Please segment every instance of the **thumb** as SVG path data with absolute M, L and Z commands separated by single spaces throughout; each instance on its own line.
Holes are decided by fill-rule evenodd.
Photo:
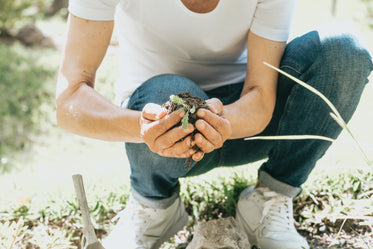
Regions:
M 223 111 L 223 103 L 217 98 L 212 98 L 207 100 L 206 101 L 207 105 L 208 103 L 209 109 L 210 111 L 218 115 L 222 115 Z
M 162 118 L 167 114 L 167 110 L 166 109 L 161 107 L 160 105 L 152 103 L 149 103 L 144 106 L 144 107 L 141 115 L 143 119 L 145 119 L 153 121 L 158 120 Z

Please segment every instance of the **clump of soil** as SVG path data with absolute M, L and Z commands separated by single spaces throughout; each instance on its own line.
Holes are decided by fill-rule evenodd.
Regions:
M 180 123 L 175 126 L 182 125 L 183 129 L 187 129 L 188 122 L 189 123 L 194 125 L 198 118 L 196 114 L 197 110 L 201 108 L 207 109 L 208 107 L 207 103 L 201 98 L 197 96 L 191 96 L 191 95 L 188 89 L 185 93 L 179 93 L 176 95 L 171 95 L 170 100 L 163 104 L 162 107 L 166 108 L 168 114 L 177 111 L 185 111 L 185 114 L 183 118 Z M 197 152 L 202 150 L 196 145 L 193 145 L 192 148 Z M 194 130 L 191 135 L 192 142 L 194 140 L 194 136 L 198 131 Z M 188 158 L 186 164 L 189 167 L 191 163 L 191 158 Z

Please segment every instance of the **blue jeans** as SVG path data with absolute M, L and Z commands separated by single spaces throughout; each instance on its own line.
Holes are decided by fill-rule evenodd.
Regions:
M 314 167 L 318 159 L 322 157 L 332 142 L 320 140 L 262 140 L 246 141 L 242 139 L 226 140 L 223 147 L 205 155 L 201 161 L 192 163 L 188 170 L 185 166 L 185 159 L 170 158 L 162 157 L 151 152 L 145 144 L 126 143 L 126 151 L 131 167 L 131 184 L 135 198 L 143 204 L 160 208 L 164 208 L 171 204 L 176 197 L 179 190 L 179 177 L 198 175 L 220 166 L 232 166 L 241 165 L 267 158 L 269 159 L 259 168 L 258 180 L 264 185 L 275 191 L 291 197 L 297 196 L 301 191 L 301 187 Z M 346 32 L 326 36 L 315 30 L 293 40 L 286 47 L 281 63 L 281 69 L 313 86 L 324 94 L 336 107 L 346 122 L 350 119 L 357 106 L 368 77 L 373 67 L 371 57 L 355 36 Z M 342 129 L 330 116 L 331 109 L 316 95 L 284 76 L 279 75 L 276 105 L 271 122 L 260 135 L 319 135 L 335 138 L 339 135 Z M 150 79 L 141 85 L 132 95 L 127 104 L 127 108 L 141 111 L 145 104 L 150 102 L 162 104 L 168 100 L 170 95 L 189 90 L 193 96 L 198 96 L 204 99 L 215 97 L 220 99 L 224 105 L 229 104 L 239 99 L 242 88 L 243 82 L 222 87 L 208 91 L 204 91 L 192 81 L 184 77 L 176 75 L 160 75 Z

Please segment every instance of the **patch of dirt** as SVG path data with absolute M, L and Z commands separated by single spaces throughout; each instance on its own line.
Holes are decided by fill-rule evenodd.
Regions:
M 178 93 L 175 99 L 175 96 L 171 96 L 169 101 L 168 101 L 162 105 L 167 111 L 168 115 L 169 114 L 175 111 L 184 111 L 186 112 L 182 121 L 175 126 L 182 126 L 186 129 L 185 122 L 195 125 L 195 123 L 198 119 L 196 113 L 198 109 L 203 108 L 208 108 L 207 102 L 201 98 L 197 96 L 191 96 L 191 95 L 188 89 L 185 93 Z M 198 146 L 194 144 L 191 148 L 198 152 L 202 150 Z M 196 138 L 194 137 L 198 130 L 194 130 L 191 134 L 190 133 L 192 141 Z M 191 158 L 187 158 L 186 165 L 189 169 L 191 162 Z
M 373 245 L 373 231 L 371 225 L 364 224 L 361 219 L 337 219 L 334 221 L 324 218 L 321 222 L 312 224 L 308 223 L 306 218 L 303 224 L 296 224 L 299 233 L 307 239 L 311 249 L 332 249 L 341 248 L 348 249 L 352 248 L 357 249 L 370 249 Z M 73 235 L 71 242 L 77 249 L 81 249 L 82 241 L 83 237 L 81 220 L 75 214 L 56 220 L 45 220 L 39 219 L 25 222 L 29 232 L 27 236 L 23 239 L 21 247 L 13 247 L 16 249 L 20 248 L 33 249 L 40 249 L 40 247 L 29 242 L 33 234 L 38 231 L 33 229 L 40 226 L 48 227 L 49 230 L 58 230 L 67 231 L 67 234 Z M 197 221 L 190 218 L 189 225 L 180 231 L 162 246 L 161 249 L 185 249 L 191 241 L 193 237 L 193 226 Z M 107 229 L 114 214 L 111 212 L 105 219 L 100 221 L 96 227 L 102 227 L 96 230 L 96 235 L 100 240 L 107 236 Z M 192 217 L 192 211 L 188 210 L 190 217 Z M 215 213 L 221 213 L 218 207 Z M 295 218 L 296 220 L 300 217 L 296 214 Z M 294 202 L 296 207 L 297 201 Z M 257 248 L 253 246 L 251 249 Z
M 188 89 L 185 93 L 178 93 L 177 96 L 183 100 L 184 100 L 186 104 L 189 108 L 189 110 L 193 108 L 194 105 L 195 109 L 195 112 L 189 114 L 189 123 L 193 124 L 193 126 L 198 119 L 198 118 L 196 114 L 196 111 L 201 108 L 207 108 L 207 103 L 201 98 L 197 96 L 191 96 L 191 95 Z M 162 105 L 167 109 L 168 113 L 168 114 L 172 112 L 177 111 L 180 109 L 183 109 L 183 106 L 174 102 L 173 103 L 171 100 Z
M 317 222 L 302 216 L 303 211 L 309 209 L 312 205 L 316 205 L 318 210 L 321 211 L 328 205 L 328 197 L 321 195 L 317 195 L 312 198 L 310 196 L 299 198 L 294 200 L 294 221 L 302 221 L 301 224 L 295 222 L 299 232 L 302 236 L 306 237 L 310 245 L 310 248 L 320 249 L 329 248 L 347 248 L 370 249 L 373 245 L 373 228 L 371 222 L 373 216 L 368 216 L 352 217 L 348 216 L 339 218 L 331 219 L 326 217 Z
M 329 234 L 325 233 L 314 234 L 304 231 L 298 230 L 299 233 L 306 238 L 308 242 L 311 249 L 335 249 L 339 248 L 348 249 L 368 249 L 372 248 L 373 242 L 373 237 L 371 233 L 360 234 L 352 233 L 348 233 L 343 230 L 338 234 L 334 233 Z M 191 241 L 193 237 L 193 231 L 192 227 L 185 227 L 185 228 L 177 233 L 177 234 L 161 247 L 161 249 L 171 248 L 180 249 L 186 249 L 188 245 Z M 254 245 L 250 249 L 261 249 Z
M 350 234 L 343 231 L 337 236 L 337 234 L 330 234 L 308 235 L 302 235 L 307 238 L 310 248 L 316 249 L 335 248 L 343 248 L 348 249 L 352 248 L 357 249 L 370 249 L 373 244 L 373 240 L 372 235 L 368 233 L 364 234 Z

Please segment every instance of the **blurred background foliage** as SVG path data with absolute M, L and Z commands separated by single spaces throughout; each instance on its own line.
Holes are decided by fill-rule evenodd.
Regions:
M 373 0 L 363 0 L 366 4 L 367 5 L 366 9 L 367 7 L 367 12 L 369 16 L 368 21 L 369 19 L 369 24 L 368 22 L 369 27 L 373 29 Z
M 7 159 L 6 154 L 24 149 L 28 142 L 33 141 L 33 137 L 40 130 L 41 120 L 46 106 L 54 104 L 52 102 L 53 92 L 46 87 L 46 82 L 52 79 L 55 73 L 52 69 L 46 67 L 38 64 L 37 53 L 31 53 L 25 52 L 25 48 L 18 46 L 8 46 L 0 43 L 0 130 L 0 157 L 3 164 L 5 164 Z
M 11 166 L 9 160 L 14 152 L 18 152 L 26 148 L 28 144 L 35 139 L 40 132 L 43 124 L 42 120 L 46 115 L 50 115 L 53 104 L 55 77 L 58 65 L 57 61 L 41 61 L 41 58 L 46 58 L 52 53 L 58 53 L 58 51 L 53 52 L 49 49 L 36 46 L 30 47 L 26 47 L 17 42 L 19 30 L 26 25 L 30 23 L 35 23 L 39 20 L 45 20 L 54 16 L 58 16 L 66 17 L 68 0 L 0 0 L 0 7 L 0 114 L 0 171 L 2 171 L 4 165 Z
M 0 31 L 1 36 L 11 36 L 14 31 L 13 30 L 18 23 L 22 21 L 22 22 L 30 20 L 34 20 L 39 17 L 39 16 L 42 11 L 38 11 L 45 6 L 47 0 L 1 0 L 0 5 Z
M 0 0 L 0 36 L 13 36 L 16 31 L 17 25 L 21 25 L 27 22 L 31 21 L 35 21 L 41 18 L 50 17 L 60 13 L 62 15 L 66 16 L 67 10 L 68 0 Z

